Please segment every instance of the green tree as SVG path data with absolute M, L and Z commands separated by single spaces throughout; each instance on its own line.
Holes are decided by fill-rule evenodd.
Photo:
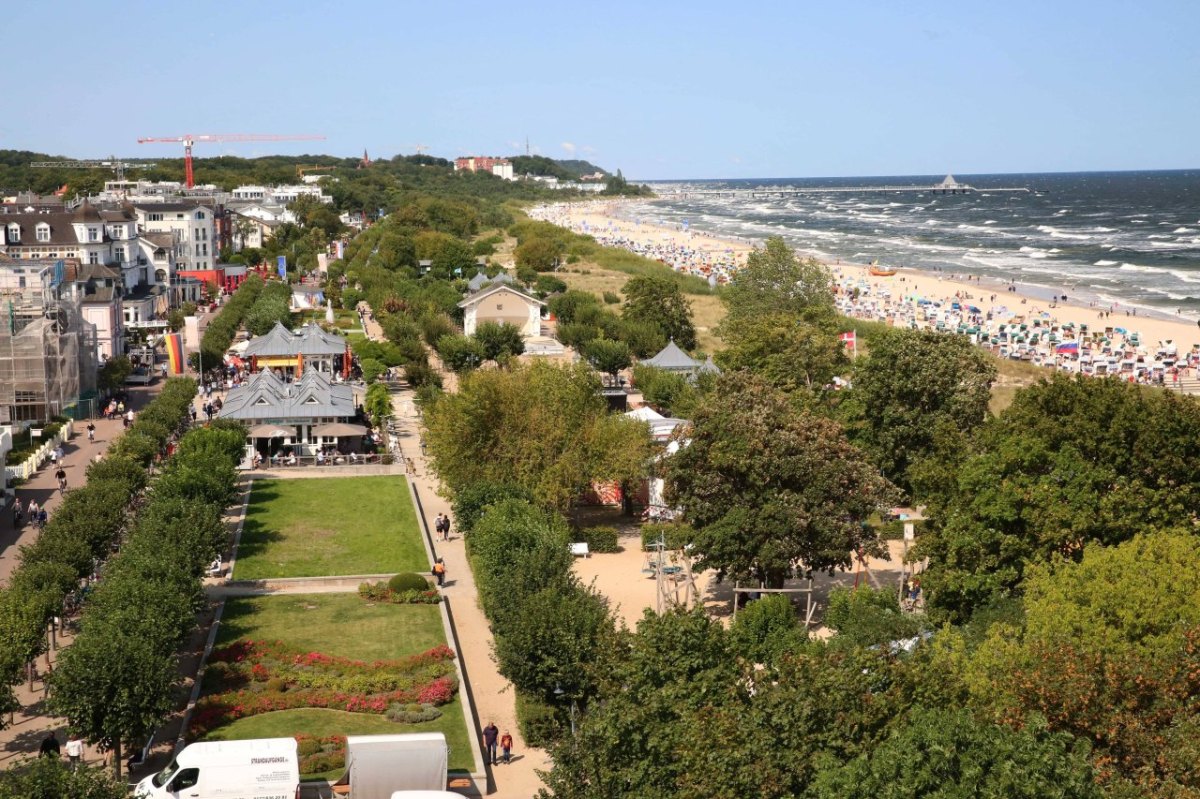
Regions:
M 735 272 L 731 281 L 721 295 L 727 310 L 726 323 L 734 323 L 748 317 L 776 313 L 813 321 L 832 314 L 834 309 L 831 289 L 832 277 L 828 269 L 814 259 L 800 260 L 781 237 L 770 237 L 762 248 L 757 248 L 749 254 L 746 265 Z
M 126 378 L 132 373 L 133 367 L 128 357 L 121 355 L 109 359 L 100 370 L 98 381 L 100 388 L 108 392 L 114 392 L 123 389 Z
M 378 382 L 368 387 L 364 400 L 364 408 L 376 428 L 382 429 L 383 423 L 393 415 L 393 408 L 391 396 L 386 385 Z
M 684 517 L 698 530 L 693 545 L 699 557 L 697 568 L 720 568 L 727 576 L 745 579 L 756 572 L 778 587 L 796 560 L 817 571 L 849 566 L 853 551 L 878 552 L 878 537 L 863 521 L 893 500 L 896 493 L 859 451 L 848 443 L 837 423 L 793 408 L 784 396 L 752 377 L 739 373 L 723 378 L 714 394 L 700 405 L 694 416 L 691 443 L 667 460 L 667 501 L 681 508 Z
M 606 403 L 598 393 L 598 381 L 585 366 L 562 367 L 540 361 L 506 370 L 478 370 L 462 377 L 458 393 L 442 395 L 426 412 L 427 437 L 435 471 L 451 491 L 478 481 L 512 483 L 530 491 L 542 504 L 565 509 L 571 507 L 593 481 L 633 479 L 644 472 L 650 442 L 645 426 L 607 413 Z
M 477 339 L 459 334 L 444 336 L 437 341 L 437 351 L 444 365 L 453 372 L 460 375 L 478 368 L 486 359 L 486 352 L 484 344 Z
M 25 762 L 19 762 L 0 773 L 0 799 L 125 799 L 129 794 L 128 785 L 115 780 L 102 769 L 83 765 L 73 769 L 60 759 L 38 757 Z
M 894 641 L 910 638 L 921 632 L 924 626 L 920 617 L 902 613 L 896 591 L 890 588 L 878 589 L 864 586 L 852 590 L 844 587 L 835 588 L 830 593 L 824 620 L 826 626 L 837 632 L 835 643 L 859 646 L 882 646 Z
M 914 710 L 892 735 L 870 751 L 842 765 L 821 771 L 810 794 L 815 799 L 841 799 L 885 796 L 897 799 L 921 799 L 932 796 L 968 799 L 1008 799 L 1012 797 L 1058 797 L 1062 799 L 1099 799 L 1103 795 L 1094 779 L 1086 742 L 1062 733 L 1054 733 L 1036 725 L 1017 731 L 978 721 L 963 710 Z
M 387 367 L 380 361 L 373 358 L 365 358 L 360 361 L 361 368 L 364 381 L 370 384 L 374 383 L 387 371 Z
M 908 492 L 912 490 L 912 466 L 938 453 L 937 436 L 940 430 L 957 433 L 958 447 L 942 447 L 943 451 L 965 448 L 965 437 L 986 419 L 991 386 L 997 374 L 993 360 L 963 337 L 943 335 L 937 332 L 894 329 L 873 339 L 868 356 L 860 361 L 855 371 L 853 389 L 861 415 L 855 421 L 856 441 L 872 455 L 886 477 Z
M 807 631 L 800 621 L 789 597 L 781 594 L 766 596 L 748 604 L 737 614 L 729 628 L 730 649 L 751 663 L 773 665 L 779 662 L 782 657 L 798 652 L 807 640 Z
M 804 321 L 789 313 L 766 313 L 758 315 L 741 317 L 722 326 L 722 335 L 728 347 L 717 355 L 717 362 L 726 370 L 747 369 L 782 391 L 791 392 L 801 389 L 816 391 L 830 384 L 834 376 L 845 372 L 850 364 L 833 325 L 826 321 L 815 323 Z
M 620 341 L 614 341 L 602 338 L 598 338 L 585 344 L 582 353 L 589 364 L 598 371 L 608 374 L 614 377 L 620 370 L 628 368 L 632 362 L 632 358 L 628 345 Z
M 571 289 L 552 297 L 548 304 L 550 313 L 554 315 L 560 325 L 575 322 L 583 309 L 600 305 L 594 294 L 584 291 Z
M 540 272 L 548 272 L 553 270 L 558 266 L 563 253 L 560 244 L 554 239 L 539 237 L 534 237 L 518 245 L 514 251 L 514 255 L 518 267 L 528 267 Z
M 637 322 L 650 323 L 658 326 L 667 339 L 672 339 L 685 350 L 693 350 L 696 346 L 695 328 L 692 322 L 690 304 L 683 295 L 678 283 L 659 276 L 637 276 L 627 281 L 622 290 L 625 296 L 623 311 L 624 318 Z
M 122 743 L 143 740 L 166 718 L 172 707 L 172 691 L 176 678 L 176 665 L 173 657 L 162 652 L 162 643 L 114 627 L 92 630 L 79 636 L 60 655 L 57 668 L 48 678 L 51 688 L 49 701 L 54 713 L 66 717 L 77 731 L 89 742 L 112 750 L 114 777 L 121 778 Z
M 486 321 L 478 325 L 473 336 L 482 345 L 486 360 L 500 360 L 506 357 L 513 357 L 521 355 L 524 351 L 524 339 L 519 328 L 511 324 Z

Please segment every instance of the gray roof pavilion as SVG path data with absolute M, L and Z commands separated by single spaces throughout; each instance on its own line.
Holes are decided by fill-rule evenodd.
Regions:
M 356 409 L 352 387 L 344 384 L 334 384 L 327 375 L 315 370 L 306 370 L 298 381 L 286 383 L 271 370 L 256 372 L 246 383 L 229 391 L 218 418 L 236 419 L 254 424 L 266 423 L 283 424 L 312 424 L 319 420 L 345 420 L 355 417 Z
M 274 328 L 266 334 L 249 340 L 243 357 L 262 357 L 329 356 L 344 355 L 346 351 L 346 339 L 327 332 L 314 323 L 307 323 L 297 334 L 290 331 L 281 324 L 277 322 Z
M 668 371 L 695 371 L 706 365 L 702 362 L 695 360 L 675 344 L 672 338 L 667 346 L 653 357 L 640 362 L 641 364 L 654 367 Z

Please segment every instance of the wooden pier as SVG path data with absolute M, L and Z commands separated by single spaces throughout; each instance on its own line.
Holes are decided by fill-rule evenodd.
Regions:
M 759 198 L 803 194 L 844 193 L 924 193 L 947 195 L 1002 192 L 1013 193 L 1033 193 L 1032 189 L 1025 187 L 990 187 L 980 188 L 956 181 L 953 177 L 948 175 L 942 182 L 931 185 L 878 185 L 811 187 L 789 186 L 715 189 L 711 188 L 697 189 L 677 188 L 672 190 L 655 189 L 659 197 L 676 198 L 715 196 Z

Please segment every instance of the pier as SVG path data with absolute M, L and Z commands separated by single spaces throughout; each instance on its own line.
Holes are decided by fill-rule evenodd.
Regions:
M 693 189 L 655 190 L 660 197 L 677 198 L 713 196 L 760 198 L 804 194 L 841 193 L 924 193 L 945 195 L 1004 192 L 1011 193 L 1034 193 L 1029 187 L 990 187 L 980 188 L 957 181 L 949 174 L 942 182 L 931 185 L 876 185 L 812 187 L 789 186 L 717 189 L 713 188 Z

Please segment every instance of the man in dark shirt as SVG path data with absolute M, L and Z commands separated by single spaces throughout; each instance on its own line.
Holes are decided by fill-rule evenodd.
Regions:
M 483 730 L 483 738 L 485 745 L 485 760 L 487 764 L 495 765 L 498 763 L 497 752 L 497 742 L 499 731 L 494 722 L 490 722 Z
M 58 758 L 60 757 L 60 743 L 52 729 L 41 743 L 39 752 L 40 756 Z

